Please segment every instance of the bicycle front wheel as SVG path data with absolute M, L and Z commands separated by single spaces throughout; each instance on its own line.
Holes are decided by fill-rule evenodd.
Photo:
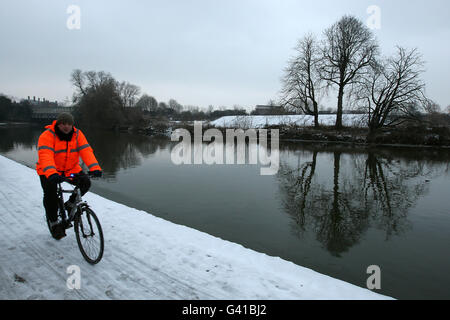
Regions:
M 75 232 L 78 245 L 81 252 L 86 261 L 92 264 L 98 263 L 102 259 L 104 248 L 104 241 L 102 229 L 99 221 L 95 213 L 87 206 L 79 207 L 80 212 L 78 212 L 75 221 Z

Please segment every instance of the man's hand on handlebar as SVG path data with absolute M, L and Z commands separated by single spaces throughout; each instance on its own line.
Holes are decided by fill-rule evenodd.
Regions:
M 56 173 L 49 176 L 48 180 L 51 182 L 56 184 L 61 183 L 65 181 L 65 178 L 62 176 Z
M 90 171 L 88 172 L 89 176 L 96 178 L 98 178 L 102 177 L 102 171 L 100 170 L 93 170 L 95 171 Z
M 65 177 L 59 174 L 55 173 L 56 174 L 53 174 L 47 179 L 51 182 L 57 184 L 64 182 L 72 183 L 76 180 L 77 176 L 76 175 L 72 175 L 68 177 Z M 88 175 L 93 178 L 98 178 L 102 177 L 102 171 L 100 170 L 95 170 L 94 171 L 90 171 L 89 170 Z

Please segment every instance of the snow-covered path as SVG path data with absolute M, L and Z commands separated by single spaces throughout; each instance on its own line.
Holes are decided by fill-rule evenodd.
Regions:
M 226 241 L 184 226 L 174 224 L 149 214 L 111 201 L 89 192 L 84 198 L 97 213 L 102 224 L 106 241 L 103 259 L 98 265 L 92 266 L 83 260 L 76 243 L 74 232 L 70 229 L 64 239 L 57 241 L 50 236 L 44 218 L 41 187 L 35 171 L 0 155 L 0 299 L 384 299 L 388 298 L 286 261 L 247 249 L 240 245 Z M 67 286 L 67 280 L 71 275 L 66 268 L 72 265 L 80 266 L 81 288 L 70 290 Z

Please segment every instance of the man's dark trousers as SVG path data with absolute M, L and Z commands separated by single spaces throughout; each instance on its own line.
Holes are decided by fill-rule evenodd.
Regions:
M 55 222 L 57 219 L 58 203 L 57 191 L 57 187 L 56 183 L 52 183 L 45 175 L 40 175 L 40 179 L 42 188 L 44 193 L 43 202 L 47 217 L 51 222 Z M 88 191 L 91 185 L 91 182 L 88 175 L 87 176 L 82 170 L 80 173 L 76 174 L 73 180 L 73 184 L 79 186 L 80 190 L 82 196 Z M 69 201 L 73 202 L 75 201 L 75 197 L 71 195 Z

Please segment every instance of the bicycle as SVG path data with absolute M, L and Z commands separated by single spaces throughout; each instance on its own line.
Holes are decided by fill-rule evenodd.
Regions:
M 78 246 L 82 255 L 87 262 L 91 264 L 96 264 L 102 259 L 104 248 L 104 243 L 103 232 L 98 218 L 95 213 L 86 202 L 82 200 L 80 190 L 73 180 L 64 177 L 64 181 L 75 186 L 74 190 L 64 190 L 60 182 L 57 185 L 58 207 L 58 218 L 66 230 L 74 226 L 74 229 Z M 70 193 L 75 196 L 75 202 L 66 215 L 66 209 L 64 203 L 63 193 Z M 50 231 L 51 231 L 50 222 L 47 217 L 47 224 Z M 71 176 L 73 179 L 74 175 Z

